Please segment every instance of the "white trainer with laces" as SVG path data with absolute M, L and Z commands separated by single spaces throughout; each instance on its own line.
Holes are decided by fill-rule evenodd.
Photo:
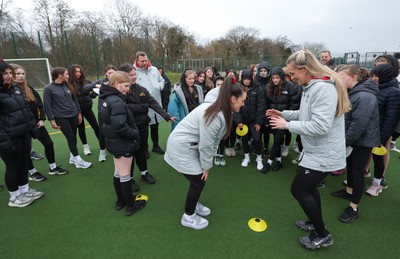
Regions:
M 87 168 L 91 167 L 92 163 L 84 161 L 82 158 L 78 157 L 79 158 L 75 158 L 74 161 L 75 167 L 78 168 L 87 169 Z
M 37 191 L 36 189 L 29 188 L 27 192 L 21 194 L 24 196 L 30 198 L 34 200 L 41 198 L 44 194 L 44 192 Z
M 211 210 L 210 209 L 199 202 L 196 205 L 195 213 L 199 215 L 204 217 L 205 216 L 209 216 L 211 214 Z
M 242 161 L 241 166 L 244 167 L 248 167 L 248 166 L 250 162 L 250 157 L 245 155 L 245 157 Z
M 261 156 L 256 158 L 257 166 L 257 170 L 262 170 L 262 169 L 264 165 L 263 166 L 263 161 L 261 155 L 259 155 Z
M 194 214 L 189 216 L 190 215 L 183 214 L 181 220 L 181 224 L 186 227 L 198 230 L 203 229 L 207 227 L 209 223 L 208 220 L 205 219 L 195 213 Z
M 31 204 L 34 200 L 34 199 L 27 197 L 21 194 L 18 196 L 13 200 L 10 198 L 8 205 L 11 207 L 25 207 Z
M 288 156 L 289 152 L 289 146 L 283 145 L 281 147 L 281 155 L 284 157 Z
M 84 144 L 86 145 L 83 145 L 83 149 L 84 155 L 87 155 L 85 156 L 90 155 L 91 155 L 91 153 L 90 146 L 88 144 Z
M 100 150 L 99 157 L 99 162 L 107 161 L 106 160 L 106 150 Z

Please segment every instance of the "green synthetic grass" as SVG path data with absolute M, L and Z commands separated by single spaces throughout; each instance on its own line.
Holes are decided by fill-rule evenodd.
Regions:
M 200 201 L 212 209 L 209 227 L 198 231 L 182 227 L 180 223 L 188 182 L 165 163 L 161 155 L 150 153 L 149 171 L 156 179 L 156 184 L 148 185 L 138 179 L 137 167 L 135 176 L 140 188 L 139 192 L 149 196 L 148 206 L 131 217 L 124 216 L 124 211 L 114 211 L 115 196 L 112 184 L 113 164 L 110 154 L 104 163 L 98 162 L 98 145 L 91 129 L 87 129 L 88 140 L 92 150 L 92 156 L 81 156 L 94 164 L 90 169 L 76 169 L 68 164 L 69 152 L 65 138 L 62 134 L 51 135 L 55 145 L 57 164 L 70 169 L 69 173 L 63 176 L 49 176 L 46 159 L 34 162 L 37 169 L 48 176 L 46 181 L 37 183 L 30 181 L 30 186 L 45 192 L 45 196 L 26 208 L 11 208 L 7 206 L 9 195 L 6 189 L 0 191 L 0 258 L 7 258 L 283 258 L 398 258 L 400 229 L 398 225 L 400 213 L 399 154 L 392 151 L 390 167 L 386 177 L 389 188 L 376 198 L 363 195 L 360 205 L 360 218 L 351 224 L 343 224 L 337 219 L 349 201 L 332 197 L 329 193 L 343 188 L 342 182 L 346 176 L 327 177 L 326 189 L 320 189 L 325 222 L 334 239 L 334 246 L 316 251 L 308 251 L 300 246 L 298 238 L 309 233 L 297 229 L 294 222 L 305 217 L 301 209 L 290 193 L 290 187 L 296 168 L 290 161 L 295 155 L 292 148 L 288 157 L 284 159 L 284 169 L 264 175 L 257 171 L 254 155 L 248 168 L 241 168 L 242 150 L 233 158 L 227 158 L 227 167 L 213 167 Z M 248 219 L 258 216 L 267 222 L 268 230 L 260 233 L 253 232 L 247 225 Z M 170 128 L 169 124 L 163 121 L 160 125 L 160 144 L 164 149 Z M 44 150 L 39 141 L 34 141 L 35 150 L 43 154 Z M 4 163 L 0 162 L 0 172 L 4 177 Z M 81 142 L 78 138 L 78 149 L 83 154 Z M 372 178 L 366 180 L 367 185 Z

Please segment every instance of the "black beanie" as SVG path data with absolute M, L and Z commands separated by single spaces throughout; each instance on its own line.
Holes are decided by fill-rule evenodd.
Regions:
M 278 67 L 273 67 L 275 68 L 272 68 L 271 72 L 271 76 L 274 75 L 278 75 L 282 80 L 283 82 L 285 79 L 285 73 L 282 68 Z
M 371 71 L 371 75 L 373 74 L 377 76 L 379 79 L 379 84 L 381 84 L 389 82 L 393 79 L 393 69 L 392 65 L 388 64 L 381 64 L 379 65 L 378 65 L 374 68 Z
M 0 80 L 0 87 L 3 86 L 4 82 L 3 78 L 3 74 L 8 67 L 9 69 L 13 70 L 13 67 L 5 62 L 1 57 L 0 59 L 0 75 L 1 73 Z

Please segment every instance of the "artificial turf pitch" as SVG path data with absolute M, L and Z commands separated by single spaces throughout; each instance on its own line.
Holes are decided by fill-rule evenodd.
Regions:
M 346 176 L 328 176 L 326 183 L 327 187 L 320 190 L 325 222 L 334 239 L 334 246 L 313 252 L 305 249 L 299 245 L 299 237 L 309 234 L 295 227 L 294 221 L 306 218 L 300 207 L 290 193 L 290 187 L 296 168 L 290 161 L 297 155 L 290 148 L 290 155 L 283 160 L 284 166 L 279 172 L 272 171 L 265 175 L 256 170 L 255 156 L 251 156 L 251 162 L 248 168 L 242 168 L 240 164 L 243 157 L 242 149 L 234 158 L 226 158 L 228 164 L 224 167 L 213 167 L 200 201 L 210 207 L 213 213 L 208 217 L 210 224 L 205 230 L 188 229 L 179 224 L 189 183 L 164 162 L 163 156 L 150 152 L 149 171 L 156 179 L 156 184 L 149 185 L 141 181 L 136 167 L 135 178 L 140 188 L 139 193 L 149 195 L 147 207 L 130 217 L 126 217 L 123 211 L 114 211 L 115 196 L 112 184 L 113 170 L 112 158 L 109 153 L 106 162 L 98 162 L 98 144 L 91 129 L 87 129 L 88 140 L 92 151 L 92 156 L 83 156 L 82 144 L 78 138 L 78 148 L 84 159 L 94 163 L 90 169 L 77 169 L 68 164 L 69 152 L 65 138 L 62 134 L 51 135 L 55 145 L 57 164 L 68 169 L 69 173 L 63 176 L 49 176 L 46 159 L 33 162 L 39 171 L 49 177 L 43 182 L 29 182 L 31 187 L 45 192 L 45 196 L 25 208 L 12 208 L 7 206 L 9 195 L 6 189 L 0 191 L 0 258 L 280 258 L 385 258 L 399 258 L 400 246 L 400 195 L 399 154 L 391 150 L 391 160 L 386 179 L 389 187 L 377 197 L 363 196 L 360 205 L 360 218 L 351 224 L 340 223 L 338 218 L 348 204 L 347 200 L 332 197 L 330 193 L 344 187 L 342 183 Z M 247 225 L 248 219 L 258 216 L 267 222 L 268 228 L 264 233 L 253 232 Z M 170 128 L 169 124 L 163 121 L 160 125 L 160 144 L 164 149 Z M 43 146 L 37 141 L 33 141 L 35 150 L 44 155 Z M 4 183 L 4 164 L 0 161 L 1 183 Z M 370 184 L 371 178 L 366 180 L 366 185 Z

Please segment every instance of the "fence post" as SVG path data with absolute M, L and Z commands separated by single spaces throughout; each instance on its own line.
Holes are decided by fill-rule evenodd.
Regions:
M 123 64 L 124 56 L 122 44 L 122 34 L 120 29 L 119 32 L 119 39 L 120 55 L 120 64 Z
M 98 80 L 100 76 L 99 73 L 99 66 L 97 56 L 95 41 L 94 32 L 92 28 L 92 41 L 93 51 L 93 55 L 95 63 L 96 71 L 97 78 Z
M 40 34 L 39 30 L 37 33 L 38 33 L 38 38 L 40 49 L 41 57 L 44 58 L 44 54 L 43 47 L 40 35 Z
M 64 33 L 66 43 L 67 57 L 69 65 L 70 66 L 72 65 L 71 60 L 71 58 L 70 53 L 68 40 L 67 33 L 65 30 Z
M 12 31 L 11 35 L 12 34 L 13 43 L 14 51 L 15 58 L 17 58 L 18 60 L 19 57 L 16 44 L 15 37 L 14 33 Z

